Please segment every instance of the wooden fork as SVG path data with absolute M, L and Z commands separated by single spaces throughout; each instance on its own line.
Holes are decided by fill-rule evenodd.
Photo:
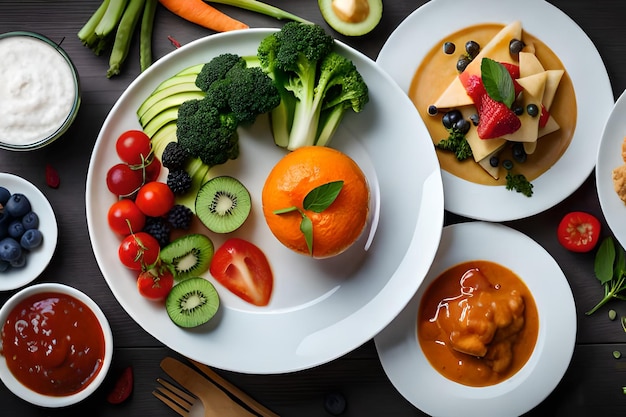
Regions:
M 153 395 L 167 405 L 181 416 L 184 417 L 188 417 L 191 409 L 197 398 L 195 398 L 167 381 L 157 377 L 157 381 L 161 386 L 157 387 L 152 393 Z

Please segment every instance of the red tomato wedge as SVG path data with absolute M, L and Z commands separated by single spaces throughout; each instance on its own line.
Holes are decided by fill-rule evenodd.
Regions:
M 215 252 L 210 265 L 210 273 L 216 280 L 230 291 L 245 301 L 257 306 L 266 306 L 269 302 L 273 288 L 273 274 L 267 258 L 260 248 L 245 240 L 238 238 L 230 238 L 220 247 Z
M 570 251 L 583 253 L 591 251 L 597 244 L 600 239 L 601 227 L 600 221 L 594 216 L 585 212 L 576 211 L 566 214 L 561 221 L 557 229 L 557 236 L 561 245 Z

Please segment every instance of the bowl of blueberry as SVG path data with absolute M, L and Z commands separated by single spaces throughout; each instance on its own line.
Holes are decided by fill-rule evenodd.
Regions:
M 45 270 L 53 256 L 56 247 L 58 235 L 58 228 L 54 212 L 50 204 L 42 192 L 31 183 L 16 175 L 5 173 L 0 173 L 0 292 L 19 288 L 33 281 Z

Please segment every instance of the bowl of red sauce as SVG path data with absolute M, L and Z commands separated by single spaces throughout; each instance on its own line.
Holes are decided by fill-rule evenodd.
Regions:
M 24 288 L 14 295 L 0 308 L 1 337 L 0 356 L 0 378 L 9 390 L 19 397 L 35 405 L 52 408 L 63 407 L 82 401 L 99 388 L 107 373 L 112 359 L 113 343 L 111 329 L 103 312 L 93 300 L 81 291 L 67 285 L 55 283 L 43 283 Z

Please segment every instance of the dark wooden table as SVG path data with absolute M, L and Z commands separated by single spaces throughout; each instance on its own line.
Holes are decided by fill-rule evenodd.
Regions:
M 170 416 L 176 415 L 151 395 L 157 377 L 162 375 L 158 362 L 166 355 L 177 355 L 144 331 L 128 316 L 115 299 L 100 272 L 91 249 L 85 216 L 85 185 L 90 155 L 100 127 L 117 98 L 139 73 L 136 42 L 121 75 L 112 79 L 105 78 L 108 58 L 95 56 L 78 41 L 76 33 L 99 4 L 100 0 L 0 0 L 0 32 L 27 30 L 39 32 L 62 44 L 77 66 L 82 82 L 82 105 L 76 121 L 65 137 L 45 149 L 28 153 L 0 151 L 0 171 L 16 173 L 34 183 L 46 194 L 56 212 L 60 231 L 57 251 L 49 267 L 35 282 L 60 282 L 76 287 L 90 295 L 103 309 L 112 326 L 116 346 L 112 368 L 105 386 L 83 403 L 63 410 L 40 409 L 16 398 L 0 383 L 0 415 L 7 416 Z M 532 218 L 506 223 L 525 233 L 545 247 L 558 262 L 570 282 L 577 306 L 577 341 L 572 362 L 562 381 L 552 394 L 527 415 L 593 416 L 613 416 L 626 414 L 626 396 L 621 389 L 626 383 L 626 359 L 616 360 L 611 352 L 620 349 L 626 358 L 626 334 L 618 322 L 607 319 L 607 307 L 590 317 L 583 314 L 602 297 L 602 289 L 593 275 L 593 254 L 576 254 L 566 251 L 558 244 L 555 233 L 558 222 L 565 213 L 574 210 L 585 210 L 603 219 L 604 235 L 611 234 L 601 214 L 593 174 L 578 190 L 557 206 Z M 346 416 L 412 416 L 423 415 L 395 390 L 380 365 L 373 342 L 369 341 L 344 357 L 310 370 L 280 375 L 251 375 L 226 372 L 221 373 L 282 416 L 324 416 L 323 397 L 329 391 L 340 391 L 348 401 Z M 626 88 L 626 3 L 619 0 L 554 0 L 555 4 L 580 25 L 596 45 L 607 66 L 615 98 Z M 359 38 L 337 37 L 374 59 L 389 35 L 404 18 L 424 1 L 386 1 L 382 23 L 370 34 Z M 160 6 L 156 16 L 153 46 L 155 57 L 162 57 L 174 49 L 166 36 L 171 35 L 183 44 L 213 33 L 178 18 Z M 135 378 L 134 392 L 130 400 L 117 407 L 105 402 L 106 391 L 118 371 L 129 365 L 134 366 Z M 276 1 L 272 3 L 324 25 L 315 0 Z M 279 27 L 281 22 L 265 16 L 217 5 L 223 10 L 245 21 L 252 27 Z M 62 182 L 58 189 L 47 188 L 43 169 L 48 162 L 58 169 Z M 609 305 L 621 315 L 626 315 L 626 302 L 613 302 Z M 446 212 L 446 224 L 464 220 Z M 13 292 L 0 293 L 0 303 L 7 299 Z

